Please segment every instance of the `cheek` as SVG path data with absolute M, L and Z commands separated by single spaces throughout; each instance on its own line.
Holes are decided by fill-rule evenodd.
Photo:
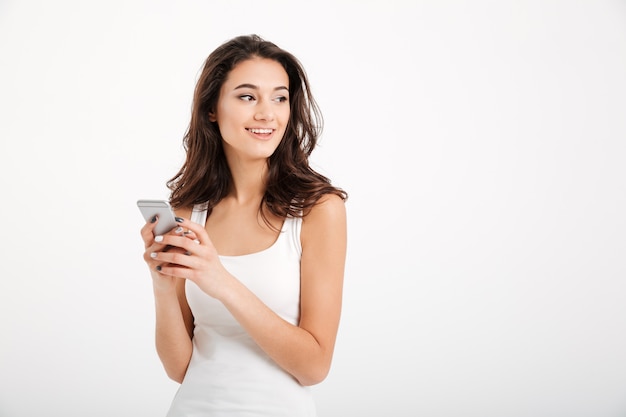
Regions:
M 288 106 L 287 108 L 281 111 L 280 114 L 281 121 L 286 125 L 288 122 L 290 118 L 290 110 Z
M 230 112 L 221 112 L 217 120 L 217 122 L 221 129 L 225 130 L 234 128 L 239 122 L 238 118 Z

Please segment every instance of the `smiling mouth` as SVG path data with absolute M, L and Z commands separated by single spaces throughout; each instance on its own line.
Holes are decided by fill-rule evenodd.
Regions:
M 265 135 L 270 134 L 275 130 L 273 129 L 266 129 L 250 128 L 245 129 L 252 133 L 257 134 Z

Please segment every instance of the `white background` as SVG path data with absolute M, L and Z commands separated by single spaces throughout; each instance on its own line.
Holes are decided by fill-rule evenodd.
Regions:
M 136 199 L 168 197 L 164 182 L 175 174 L 183 159 L 181 140 L 188 123 L 193 87 L 204 59 L 216 46 L 238 34 L 257 33 L 295 54 L 303 62 L 326 120 L 322 142 L 314 154 L 313 165 L 349 192 L 349 242 L 343 315 L 333 367 L 327 380 L 315 387 L 320 417 L 350 416 L 505 417 L 618 417 L 626 414 L 626 1 L 337 1 L 333 2 L 243 1 L 4 1 L 0 1 L 0 217 L 3 221 L 0 244 L 0 417 L 163 416 L 177 387 L 164 374 L 153 347 L 153 301 L 139 234 L 143 221 L 135 204 Z

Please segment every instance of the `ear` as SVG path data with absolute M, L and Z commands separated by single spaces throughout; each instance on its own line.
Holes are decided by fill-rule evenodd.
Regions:
M 214 111 L 210 111 L 212 112 L 209 112 L 209 121 L 212 122 L 216 122 L 217 120 L 217 119 L 216 115 Z

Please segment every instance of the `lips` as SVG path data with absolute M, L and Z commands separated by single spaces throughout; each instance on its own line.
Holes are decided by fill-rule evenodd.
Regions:
M 275 129 L 261 128 L 249 128 L 245 130 L 247 130 L 251 132 L 251 133 L 265 135 L 271 134 L 274 130 Z

